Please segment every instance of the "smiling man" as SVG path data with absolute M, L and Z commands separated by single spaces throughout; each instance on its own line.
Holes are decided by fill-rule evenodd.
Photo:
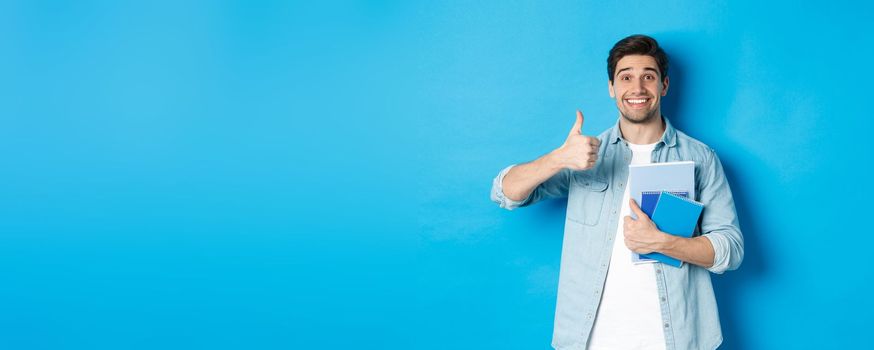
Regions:
M 557 349 L 715 349 L 721 344 L 722 338 L 716 302 L 709 274 L 736 269 L 743 259 L 743 242 L 730 188 L 719 159 L 711 148 L 675 129 L 661 112 L 660 104 L 669 87 L 667 56 L 652 37 L 634 34 L 617 42 L 608 55 L 608 89 L 620 112 L 616 125 L 595 137 L 582 135 L 584 118 L 580 111 L 564 144 L 532 162 L 511 165 L 501 171 L 493 182 L 491 198 L 502 207 L 510 210 L 550 198 L 568 197 L 558 294 L 552 346 Z M 695 161 L 696 199 L 706 205 L 693 238 L 678 237 L 661 232 L 629 196 L 628 165 L 665 162 L 670 161 Z M 687 262 L 678 268 L 658 263 L 632 264 L 632 253 L 659 252 Z M 636 221 L 630 217 L 632 211 L 638 216 Z

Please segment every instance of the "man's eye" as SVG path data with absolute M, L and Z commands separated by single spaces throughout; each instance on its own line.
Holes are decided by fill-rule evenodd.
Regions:
M 650 75 L 645 75 L 645 79 L 648 80 L 653 80 L 654 78 L 654 76 Z
M 629 76 L 624 76 L 620 78 L 622 79 L 621 80 L 627 81 L 631 79 L 630 78 Z

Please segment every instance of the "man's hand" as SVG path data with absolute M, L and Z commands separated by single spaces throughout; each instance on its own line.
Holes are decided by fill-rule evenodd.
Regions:
M 662 251 L 671 241 L 675 237 L 660 231 L 655 224 L 639 207 L 634 199 L 630 199 L 630 205 L 631 209 L 637 216 L 637 220 L 632 219 L 631 216 L 625 216 L 624 221 L 624 229 L 625 243 L 628 248 L 634 252 L 640 254 L 647 254 L 656 251 Z
M 559 148 L 551 152 L 554 159 L 561 167 L 573 170 L 586 170 L 592 168 L 595 164 L 598 158 L 598 152 L 600 145 L 600 141 L 596 138 L 582 135 L 583 115 L 578 109 L 576 120 L 564 144 Z

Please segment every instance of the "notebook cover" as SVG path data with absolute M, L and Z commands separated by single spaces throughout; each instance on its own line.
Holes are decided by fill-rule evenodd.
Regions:
M 665 233 L 688 238 L 692 236 L 700 216 L 703 210 L 703 204 L 668 192 L 663 191 L 660 195 L 651 218 L 658 228 Z M 672 266 L 679 267 L 683 264 L 680 260 L 670 257 L 660 253 L 652 253 L 641 255 L 641 258 L 651 258 Z
M 662 191 L 643 191 L 640 206 L 641 210 L 646 213 L 648 217 L 652 218 L 653 213 Z M 658 261 L 654 259 L 646 256 L 648 255 L 641 255 L 634 253 L 636 254 L 632 254 L 632 263 L 645 263 Z M 671 191 L 670 193 L 688 198 L 688 192 L 684 191 Z
M 642 193 L 654 191 L 660 193 L 661 191 L 678 192 L 686 192 L 689 198 L 695 198 L 695 190 L 694 171 L 695 163 L 692 161 L 681 161 L 679 162 L 672 162 L 656 163 L 633 165 L 629 165 L 629 184 L 630 196 L 640 205 L 642 205 Z M 632 212 L 632 217 L 636 217 Z

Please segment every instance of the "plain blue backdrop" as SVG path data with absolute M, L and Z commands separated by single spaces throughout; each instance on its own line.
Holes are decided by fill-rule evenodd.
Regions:
M 506 165 L 531 160 L 561 145 L 579 108 L 587 115 L 583 132 L 594 136 L 615 123 L 618 114 L 607 92 L 606 55 L 613 43 L 631 33 L 656 36 L 671 56 L 671 88 L 662 108 L 678 128 L 714 147 L 726 167 L 746 240 L 746 258 L 740 269 L 714 278 L 727 349 L 848 348 L 867 345 L 872 314 L 870 252 L 872 247 L 870 165 L 872 35 L 870 5 L 843 2 L 677 1 L 662 3 L 577 1 L 324 2 L 318 5 L 279 1 L 85 2 L 7 1 L 0 10 L 0 349 L 309 349 L 548 349 L 550 344 L 558 276 L 565 202 L 558 199 L 508 213 L 488 200 L 492 178 Z

